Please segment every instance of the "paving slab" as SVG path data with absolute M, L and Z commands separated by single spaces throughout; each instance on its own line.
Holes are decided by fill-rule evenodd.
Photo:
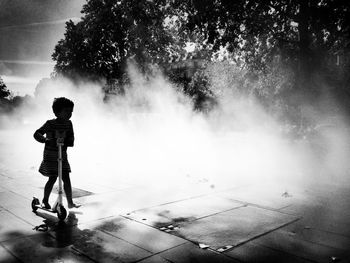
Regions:
M 311 228 L 346 236 L 350 238 L 350 209 L 341 209 L 335 205 L 331 206 L 316 204 L 305 203 L 303 204 L 294 204 L 290 207 L 287 207 L 279 211 L 288 213 L 292 213 L 303 217 L 303 224 L 308 227 Z
M 4 188 L 9 192 L 19 195 L 27 199 L 31 199 L 33 196 L 37 195 L 41 195 L 44 193 L 37 186 L 29 185 L 31 184 L 22 183 L 20 180 L 18 181 L 14 179 L 9 179 L 5 180 L 0 181 L 3 188 Z
M 14 256 L 7 250 L 1 245 L 1 242 L 0 244 L 0 262 L 13 263 L 20 263 L 19 259 L 18 259 Z
M 37 198 L 42 199 L 43 195 L 43 188 L 40 188 L 36 186 L 26 185 L 22 185 L 22 184 L 15 188 L 17 189 L 12 189 L 11 192 L 13 192 L 29 200 L 30 200 L 34 197 L 39 197 Z
M 78 188 L 72 187 L 72 198 L 79 198 L 84 196 L 88 196 L 94 194 L 93 192 L 88 191 Z M 58 186 L 56 186 L 52 189 L 52 193 L 57 194 L 58 194 L 59 191 Z M 41 187 L 43 193 L 44 190 L 44 187 Z M 65 197 L 65 192 L 64 195 Z
M 350 256 L 350 250 L 343 250 L 322 245 L 299 239 L 289 233 L 285 231 L 281 230 L 282 231 L 275 231 L 268 234 L 255 240 L 254 243 L 273 249 L 285 252 L 298 257 L 308 260 L 316 262 L 323 262 L 327 263 L 332 262 L 332 257 L 336 257 L 342 260 L 339 262 L 349 262 Z
M 193 197 L 197 197 L 207 195 L 211 195 L 225 190 L 238 188 L 240 186 L 230 185 L 223 185 L 213 184 L 213 183 L 209 181 L 204 183 L 187 183 L 183 181 L 179 180 L 177 184 L 165 186 L 164 188 L 169 188 L 170 191 L 174 191 L 178 192 L 178 194 L 185 197 L 186 198 Z
M 32 211 L 31 204 L 28 199 L 27 205 L 28 203 L 28 207 L 24 209 L 23 208 L 15 207 L 10 210 L 10 212 L 23 221 L 24 221 L 30 224 L 32 227 L 42 223 L 42 221 L 46 218 L 39 215 L 41 213 L 37 214 Z
M 104 220 L 104 222 L 97 227 L 97 229 L 135 245 L 148 251 L 153 253 L 157 253 L 171 248 L 177 246 L 186 242 L 185 240 L 173 235 L 168 234 L 158 230 L 154 228 L 141 223 L 120 217 L 108 220 Z
M 22 196 L 12 192 L 4 192 L 0 193 L 0 201 L 1 199 L 0 207 L 2 207 L 7 211 L 18 218 L 19 219 L 30 224 L 34 226 L 40 223 L 42 220 L 35 215 L 32 211 L 31 204 L 31 199 L 28 199 Z
M 280 230 L 286 232 L 290 235 L 294 236 L 294 238 L 303 240 L 311 242 L 316 244 L 323 245 L 330 247 L 346 250 L 350 248 L 350 237 L 318 229 L 311 227 L 305 220 L 301 219 L 299 221 L 289 225 Z M 346 233 L 347 229 L 344 229 Z
M 253 204 L 257 206 L 265 207 L 277 210 L 288 206 L 294 203 L 299 200 L 304 198 L 303 192 L 299 189 L 295 187 L 291 186 L 287 187 L 283 185 L 276 184 L 270 183 L 265 183 L 257 185 L 250 185 L 226 191 L 217 194 L 215 195 L 234 200 L 240 201 L 244 203 Z
M 124 191 L 118 191 L 81 197 L 75 199 L 75 201 L 84 205 L 79 209 L 83 214 L 79 218 L 80 222 L 87 222 L 110 216 L 122 215 L 147 208 L 154 207 L 164 204 L 171 203 L 191 198 L 193 197 L 188 195 L 189 193 L 184 194 L 182 193 L 164 192 L 165 190 L 151 192 L 150 189 L 145 190 L 138 188 L 134 188 Z M 208 204 L 208 207 L 211 206 L 217 211 L 226 206 L 226 204 L 235 204 L 232 206 L 236 206 L 235 202 L 222 198 L 215 197 L 214 200 L 218 200 L 218 204 Z M 205 204 L 200 204 L 200 200 L 197 204 L 202 206 Z
M 3 241 L 12 239 L 17 237 L 22 236 L 33 234 L 33 229 L 32 231 L 33 226 L 27 222 L 22 220 L 9 212 L 5 210 L 1 210 L 3 211 L 0 211 L 0 241 Z
M 223 198 L 214 196 L 203 196 L 179 201 L 144 209 L 139 210 L 125 214 L 125 216 L 134 220 L 159 228 L 165 227 L 171 225 L 178 225 L 184 222 L 189 222 L 197 219 L 229 210 L 241 207 L 244 204 Z
M 139 263 L 174 263 L 158 255 L 154 255 L 154 256 L 149 257 L 140 261 L 137 262 Z
M 233 189 L 227 189 L 225 185 L 220 187 L 204 180 L 195 180 L 188 183 L 178 182 L 162 182 L 162 186 L 145 188 L 137 182 L 121 183 L 111 186 L 103 182 L 99 185 L 84 180 L 75 184 L 72 175 L 72 184 L 77 189 L 74 194 L 76 201 L 84 204 L 80 209 L 69 210 L 69 215 L 62 228 L 54 214 L 43 213 L 36 215 L 32 213 L 30 203 L 34 194 L 41 198 L 46 179 L 33 169 L 29 171 L 22 169 L 8 169 L 0 164 L 0 262 L 97 262 L 233 262 L 237 260 L 244 262 L 330 262 L 332 256 L 338 257 L 341 262 L 349 262 L 350 216 L 350 191 L 345 187 L 314 186 L 310 188 L 287 187 L 266 183 L 258 185 L 238 186 Z M 45 233 L 33 231 L 33 226 L 44 222 L 49 225 L 49 231 Z M 53 193 L 50 200 L 54 201 L 57 195 Z M 122 216 L 131 216 L 135 221 Z M 299 216 L 304 218 L 294 222 Z M 204 245 L 204 249 L 199 248 L 199 244 Z
M 174 263 L 191 263 L 195 262 L 206 263 L 213 263 L 211 262 L 220 263 L 230 263 L 239 262 L 234 259 L 207 249 L 202 249 L 192 243 L 188 242 L 189 243 L 184 244 L 168 250 L 157 255 Z
M 26 209 L 31 208 L 30 204 L 29 207 L 27 204 L 29 199 L 30 200 L 31 200 L 31 196 L 30 198 L 26 198 L 13 192 L 7 191 L 5 192 L 1 192 L 0 195 L 0 199 L 1 201 L 0 206 L 4 207 L 6 209 L 11 210 L 11 208 L 16 207 Z
M 74 240 L 74 245 L 73 243 L 72 249 L 98 262 L 134 262 L 150 256 L 153 254 L 143 249 L 138 247 L 118 238 L 111 235 L 98 230 L 86 230 L 85 234 Z
M 116 216 L 128 210 L 129 209 L 128 204 L 124 199 L 122 194 L 119 192 L 115 193 L 115 192 L 100 194 L 96 194 L 73 199 L 75 202 L 83 205 L 81 207 L 70 210 L 75 214 L 77 219 L 80 223 L 84 223 L 93 222 L 93 221 L 111 217 Z
M 29 185 L 19 184 L 13 189 L 9 189 L 8 192 L 13 193 L 24 198 L 24 200 L 30 200 L 30 202 L 33 198 L 34 197 L 39 197 L 40 200 L 43 196 L 44 191 L 38 187 Z
M 24 237 L 7 241 L 1 243 L 7 250 L 22 262 L 44 262 L 42 263 L 51 262 L 93 262 L 84 256 L 74 252 L 67 247 L 61 248 L 56 247 L 56 241 L 52 237 L 45 233 L 41 233 L 37 235 Z
M 66 247 L 71 247 L 76 243 L 78 243 L 85 239 L 85 240 L 90 242 L 88 238 L 88 237 L 92 235 L 92 229 L 87 229 L 80 227 L 79 228 L 77 224 L 71 224 L 64 222 L 59 222 L 53 223 L 49 222 L 47 223 L 48 229 L 46 233 L 52 237 L 54 242 L 53 246 L 61 248 Z
M 0 186 L 0 192 L 6 192 L 8 190 L 4 188 L 5 187 Z
M 224 212 L 218 214 L 182 224 L 179 228 L 172 231 L 172 233 L 176 234 L 195 243 L 199 243 L 207 245 L 213 249 L 221 252 L 250 240 L 258 237 L 292 222 L 298 220 L 298 218 L 293 216 L 261 208 L 246 206 Z
M 71 178 L 72 182 L 73 185 L 78 188 L 83 189 L 90 192 L 97 194 L 106 193 L 117 190 L 122 190 L 127 189 L 132 187 L 132 185 L 123 183 L 124 182 L 118 183 L 120 182 L 113 183 L 113 185 L 111 185 L 107 183 L 104 186 L 102 183 L 98 184 L 95 183 L 97 182 L 92 182 L 87 180 L 83 180 L 76 182 L 73 181 L 74 178 Z
M 259 245 L 252 242 L 249 242 L 234 248 L 224 253 L 226 255 L 242 262 L 251 262 L 260 263 L 273 262 L 294 263 L 304 263 L 311 262 L 306 260 L 292 255 L 282 251 L 274 250 L 270 248 Z

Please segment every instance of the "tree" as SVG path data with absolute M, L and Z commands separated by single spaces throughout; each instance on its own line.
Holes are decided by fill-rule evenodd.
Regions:
M 6 98 L 11 95 L 11 93 L 8 89 L 1 77 L 0 78 L 0 99 Z
M 255 0 L 238 0 L 234 1 L 226 0 L 175 0 L 173 6 L 176 8 L 188 10 L 182 29 L 183 32 L 202 32 L 207 42 L 213 45 L 213 49 L 216 50 L 223 46 L 243 60 L 246 66 L 255 70 L 263 70 L 277 53 L 284 61 L 295 66 L 304 77 L 309 75 L 310 71 L 324 64 L 324 60 L 330 52 L 342 48 L 349 48 L 350 28 L 350 3 L 346 0 L 300 0 L 296 1 L 290 0 L 269 0 L 265 1 Z
M 146 70 L 148 63 L 161 60 L 168 52 L 167 48 L 173 37 L 167 31 L 164 22 L 167 7 L 166 0 L 141 0 L 137 1 L 127 0 L 118 1 L 112 0 L 89 0 L 84 6 L 82 10 L 83 17 L 81 21 L 76 24 L 72 21 L 66 22 L 66 31 L 64 39 L 60 40 L 56 46 L 52 57 L 56 61 L 55 72 L 61 74 L 71 77 L 81 76 L 92 78 L 104 78 L 109 79 L 122 77 L 128 59 L 132 59 Z

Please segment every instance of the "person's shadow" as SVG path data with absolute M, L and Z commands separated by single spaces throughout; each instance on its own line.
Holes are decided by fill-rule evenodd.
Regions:
M 58 218 L 52 215 L 47 213 L 37 212 L 37 215 L 44 218 L 42 227 L 42 231 L 46 231 L 52 238 L 45 240 L 42 245 L 46 247 L 50 247 L 61 248 L 69 246 L 73 244 L 75 240 L 75 238 L 79 236 L 81 231 L 77 228 L 78 220 L 75 212 L 70 211 L 66 219 L 63 221 L 58 220 Z

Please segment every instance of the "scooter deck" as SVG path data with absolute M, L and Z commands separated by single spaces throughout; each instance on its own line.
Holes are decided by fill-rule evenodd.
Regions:
M 42 205 L 36 205 L 34 206 L 38 209 L 40 209 L 53 213 L 57 213 L 57 210 L 49 209 L 46 208 L 41 206 Z
M 67 211 L 64 207 L 64 206 L 60 204 L 54 205 L 54 209 L 48 209 L 42 206 L 37 198 L 34 197 L 32 203 L 32 209 L 35 214 L 38 209 L 39 209 L 52 213 L 56 213 L 58 217 L 60 220 L 64 220 L 65 219 L 67 215 Z

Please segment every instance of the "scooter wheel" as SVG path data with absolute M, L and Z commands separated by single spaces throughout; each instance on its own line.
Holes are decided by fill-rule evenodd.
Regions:
M 38 199 L 34 197 L 32 201 L 31 205 L 33 212 L 36 212 L 38 208 L 37 205 L 40 205 L 40 201 Z
M 64 220 L 66 218 L 67 214 L 67 210 L 61 205 L 60 206 L 57 210 L 57 215 L 60 220 Z

